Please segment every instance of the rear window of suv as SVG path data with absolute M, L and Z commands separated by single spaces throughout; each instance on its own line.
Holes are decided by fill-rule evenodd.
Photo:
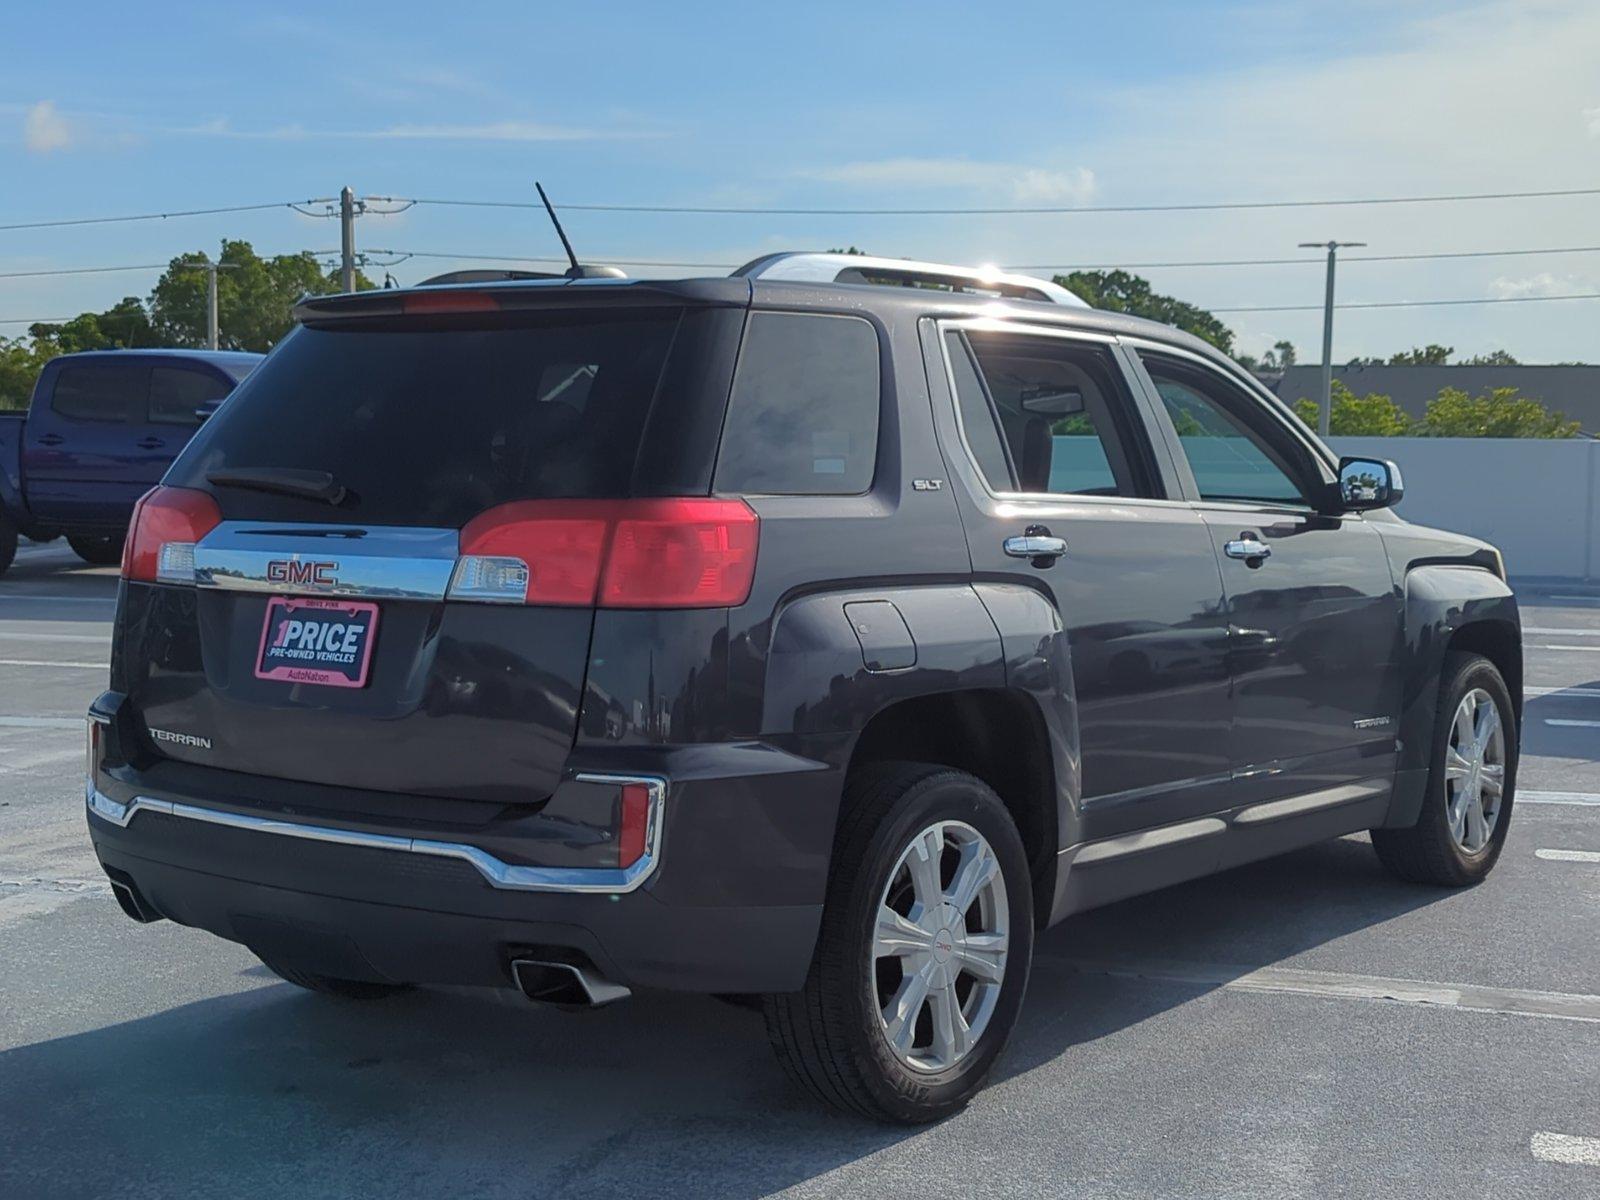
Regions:
M 626 497 L 631 487 L 634 463 L 683 310 L 665 308 L 522 318 L 487 329 L 447 317 L 429 326 L 406 323 L 297 329 L 254 373 L 180 458 L 168 482 L 213 491 L 227 516 L 286 519 L 290 513 L 312 520 L 354 520 L 387 525 L 458 527 L 491 506 L 522 499 Z M 207 475 L 218 468 L 275 468 L 326 471 L 351 494 L 338 510 L 208 484 Z

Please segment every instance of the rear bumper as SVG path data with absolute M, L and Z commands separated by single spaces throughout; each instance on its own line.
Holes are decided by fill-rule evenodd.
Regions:
M 176 795 L 136 784 L 125 770 L 96 771 L 87 806 L 90 836 L 107 874 L 149 913 L 203 929 L 304 969 L 342 977 L 419 983 L 512 986 L 510 962 L 530 954 L 591 963 L 604 978 L 625 986 L 723 992 L 789 991 L 802 985 L 815 944 L 838 794 L 835 772 L 768 748 L 744 745 L 688 747 L 652 753 L 650 775 L 664 782 L 649 862 L 630 879 L 623 872 L 539 867 L 536 844 L 529 855 L 497 855 L 426 829 L 360 828 L 219 796 Z M 635 754 L 627 769 L 604 773 L 634 777 L 644 774 Z

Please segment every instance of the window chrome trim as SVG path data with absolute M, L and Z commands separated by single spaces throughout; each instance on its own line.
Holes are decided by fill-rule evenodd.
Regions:
M 247 521 L 224 521 L 194 545 L 195 582 L 198 587 L 286 595 L 354 596 L 384 599 L 444 599 L 459 553 L 459 531 L 450 529 Z M 326 565 L 331 583 L 270 578 L 272 563 Z
M 650 791 L 645 855 L 628 869 L 540 867 L 508 863 L 478 847 L 467 844 L 382 834 L 250 815 L 140 795 L 123 804 L 110 798 L 89 783 L 85 792 L 89 815 L 125 829 L 144 811 L 247 831 L 329 843 L 463 860 L 473 867 L 492 888 L 511 891 L 615 894 L 636 891 L 654 871 L 660 858 L 667 780 L 656 776 L 585 773 L 574 776 L 577 782 L 623 785 L 644 784 Z

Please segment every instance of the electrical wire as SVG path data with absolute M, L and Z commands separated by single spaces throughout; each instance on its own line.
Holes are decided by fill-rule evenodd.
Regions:
M 330 203 L 326 198 L 313 200 L 266 203 L 117 216 L 62 219 L 20 223 L 0 224 L 0 231 L 23 230 L 172 219 L 176 218 L 289 208 L 305 212 L 297 206 Z M 329 214 L 307 212 L 306 215 L 324 216 Z
M 1440 203 L 1587 196 L 1600 195 L 1600 187 L 1500 192 L 1292 200 L 1100 205 L 882 208 L 876 207 L 803 207 L 566 203 L 554 206 L 561 210 L 598 212 L 700 215 L 879 216 L 1079 214 L 1225 211 Z M 542 209 L 542 204 L 529 201 L 469 200 L 446 198 L 410 198 L 411 204 L 493 208 Z M 408 198 L 394 197 L 369 197 L 372 201 L 401 202 Z
M 1600 292 L 1532 296 L 1463 298 L 1420 300 L 1335 303 L 1335 310 L 1374 309 L 1541 302 L 1600 299 Z M 1218 313 L 1324 311 L 1324 305 L 1243 306 L 1210 307 L 1206 311 Z

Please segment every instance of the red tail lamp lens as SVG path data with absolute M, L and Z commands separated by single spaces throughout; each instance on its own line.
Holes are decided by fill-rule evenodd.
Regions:
M 740 605 L 748 598 L 753 578 L 758 539 L 758 518 L 743 501 L 703 498 L 632 501 L 623 506 L 616 522 L 600 590 L 600 606 L 618 608 L 728 607 Z
M 440 314 L 498 312 L 501 306 L 492 296 L 481 292 L 440 290 L 409 294 L 402 298 L 402 311 L 407 314 Z
M 193 489 L 159 486 L 146 493 L 136 504 L 128 536 L 125 542 L 121 574 L 126 579 L 145 582 L 194 583 L 193 551 L 195 543 L 221 523 L 222 517 L 215 501 L 208 493 Z
M 642 783 L 623 784 L 621 791 L 621 817 L 618 841 L 618 867 L 629 868 L 643 858 L 648 849 L 650 809 L 650 787 Z
M 743 501 L 705 498 L 610 501 L 521 501 L 499 506 L 475 517 L 461 532 L 459 558 L 449 593 L 454 600 L 626 608 L 692 608 L 737 606 L 749 597 L 758 545 L 758 518 Z

